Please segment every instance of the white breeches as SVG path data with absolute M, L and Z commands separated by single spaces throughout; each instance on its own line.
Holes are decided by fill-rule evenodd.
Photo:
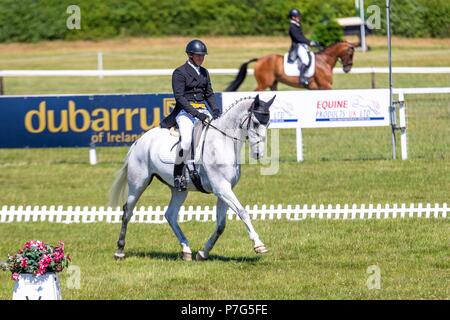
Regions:
M 176 120 L 178 125 L 181 138 L 181 142 L 180 144 L 182 149 L 187 152 L 190 149 L 192 140 L 192 133 L 195 123 L 200 120 L 183 110 L 177 115 Z M 198 111 L 202 113 L 206 113 L 207 115 L 211 116 L 207 109 L 198 109 Z
M 306 44 L 300 44 L 298 47 L 298 56 L 300 57 L 301 63 L 306 64 L 306 65 L 310 63 L 309 62 L 308 48 Z

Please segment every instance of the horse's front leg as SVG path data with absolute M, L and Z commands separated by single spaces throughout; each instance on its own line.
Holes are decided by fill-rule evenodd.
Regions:
M 254 249 L 256 253 L 264 253 L 268 251 L 266 247 L 260 239 L 254 228 L 252 224 L 249 216 L 246 210 L 241 204 L 237 198 L 232 190 L 231 186 L 228 182 L 224 182 L 215 188 L 215 194 L 229 206 L 240 218 L 245 224 L 250 238 L 254 243 Z
M 215 230 L 210 238 L 205 244 L 203 250 L 199 250 L 196 256 L 197 261 L 202 261 L 208 259 L 209 253 L 224 230 L 226 225 L 226 214 L 228 206 L 222 199 L 218 198 L 218 201 L 216 207 L 216 214 L 217 226 Z

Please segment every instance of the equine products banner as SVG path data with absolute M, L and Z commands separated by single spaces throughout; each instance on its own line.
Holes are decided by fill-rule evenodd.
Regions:
M 42 96 L 14 96 L 0 97 L 0 148 L 41 147 L 86 147 L 91 145 L 104 146 L 111 146 L 128 145 L 132 143 L 148 130 L 159 125 L 160 121 L 171 112 L 175 105 L 175 100 L 172 94 L 128 94 L 124 95 L 78 95 Z M 219 106 L 221 106 L 221 93 L 215 95 Z
M 270 109 L 271 113 L 271 117 L 270 128 L 311 128 L 344 127 L 390 126 L 389 103 L 389 89 L 369 89 L 367 90 L 348 90 L 304 91 L 266 92 L 259 93 L 261 99 L 268 102 L 276 93 L 276 98 Z M 225 107 L 234 101 L 243 97 L 256 96 L 257 92 L 227 92 L 222 94 L 222 103 Z

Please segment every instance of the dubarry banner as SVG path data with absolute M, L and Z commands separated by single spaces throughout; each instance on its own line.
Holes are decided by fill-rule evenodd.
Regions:
M 90 145 L 109 146 L 129 145 L 151 128 L 158 126 L 161 120 L 171 112 L 175 105 L 175 100 L 172 94 L 119 94 L 115 95 L 80 95 L 0 97 L 0 148 L 41 147 L 86 147 Z M 221 107 L 221 93 L 216 95 L 217 104 Z

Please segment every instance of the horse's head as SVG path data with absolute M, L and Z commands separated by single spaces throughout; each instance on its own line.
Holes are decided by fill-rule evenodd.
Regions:
M 247 125 L 247 132 L 250 145 L 251 149 L 251 156 L 255 159 L 259 159 L 264 156 L 264 151 L 267 128 L 269 124 L 270 118 L 270 113 L 269 109 L 273 102 L 276 96 L 275 96 L 267 102 L 265 102 L 259 99 L 259 95 L 257 95 L 254 100 L 249 109 L 249 115 Z
M 353 63 L 353 58 L 354 52 L 355 50 L 354 45 L 349 42 L 346 41 L 341 43 L 343 47 L 339 56 L 340 59 L 343 65 L 343 70 L 346 74 L 347 73 L 351 70 Z

